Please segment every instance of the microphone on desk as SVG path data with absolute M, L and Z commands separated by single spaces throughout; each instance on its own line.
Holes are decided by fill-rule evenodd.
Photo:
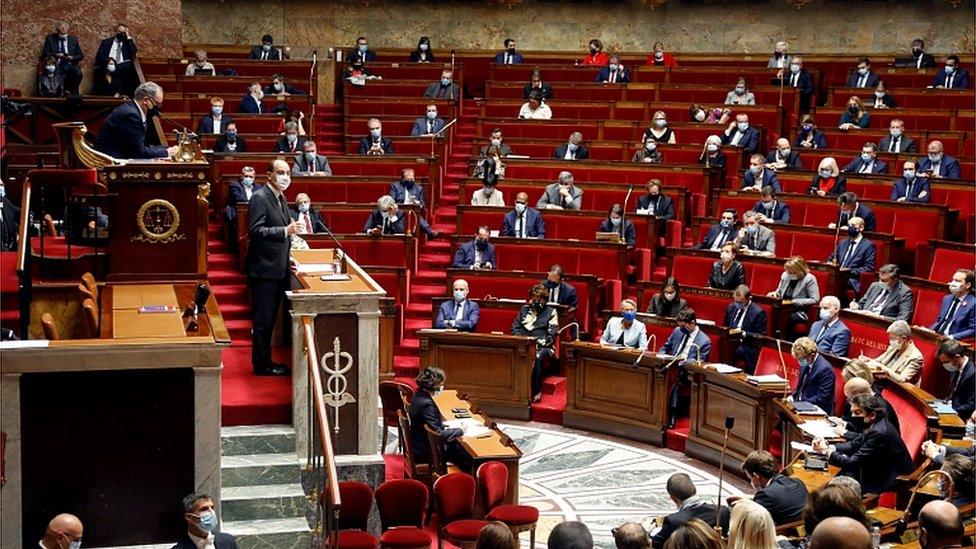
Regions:
M 640 352 L 631 366 L 632 369 L 637 369 L 639 363 L 641 359 L 647 351 L 648 346 L 651 346 L 652 353 L 656 344 L 656 334 L 651 334 L 648 339 L 648 343 L 640 351 Z M 653 346 L 650 344 L 653 342 Z
M 345 264 L 346 254 L 341 243 L 326 224 L 325 228 L 325 232 L 336 245 L 336 249 L 333 250 L 333 265 L 334 271 L 333 274 L 339 274 L 346 271 Z M 335 268 L 338 260 L 339 271 L 336 271 Z
M 902 542 L 915 541 L 913 540 L 906 540 L 902 537 L 906 532 L 910 516 L 911 509 L 918 490 L 930 482 L 933 477 L 942 477 L 949 488 L 949 493 L 944 496 L 946 501 L 951 501 L 954 494 L 954 484 L 950 475 L 944 471 L 940 470 L 934 470 L 926 473 L 920 477 L 911 491 L 910 497 L 904 512 L 895 525 L 895 532 Z
M 626 231 L 625 226 L 628 208 L 628 203 L 631 196 L 634 188 L 632 184 L 628 185 L 628 190 L 623 203 L 623 210 L 621 214 L 621 221 L 619 231 L 622 240 L 626 243 L 626 239 L 625 237 Z
M 155 113 L 155 117 L 161 121 L 165 122 L 175 128 L 180 132 L 196 138 L 198 135 L 181 124 L 167 117 L 163 114 L 157 110 Z
M 785 359 L 782 349 L 782 340 L 777 338 L 776 341 L 777 345 L 778 355 L 780 359 L 783 375 L 784 380 L 786 380 L 784 391 L 783 399 L 785 400 L 788 396 L 790 387 L 789 384 Z
M 567 329 L 575 326 L 576 330 L 574 332 L 574 340 L 578 342 L 579 340 L 579 324 L 576 322 L 572 322 L 558 329 L 557 336 Z
M 203 283 L 199 283 L 196 289 L 193 302 L 189 303 L 184 310 L 182 317 L 184 320 L 184 328 L 186 332 L 196 332 L 199 328 L 199 324 L 197 318 L 197 314 L 206 313 L 205 305 L 211 294 L 210 287 Z
M 717 501 L 715 529 L 721 538 L 722 534 L 721 521 L 721 513 L 722 491 L 724 472 L 724 464 L 726 456 L 729 436 L 730 432 L 734 426 L 735 416 L 726 416 L 722 450 L 721 452 Z
M 835 225 L 834 253 L 834 259 L 832 263 L 836 266 L 840 266 L 841 260 L 838 248 L 840 231 L 841 223 L 841 219 L 843 215 L 843 211 L 839 211 L 837 221 Z

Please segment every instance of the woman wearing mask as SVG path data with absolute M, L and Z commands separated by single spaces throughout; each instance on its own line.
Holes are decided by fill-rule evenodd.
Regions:
M 609 58 L 607 54 L 603 52 L 603 43 L 598 39 L 594 39 L 589 42 L 589 55 L 584 56 L 580 64 L 586 66 L 595 66 L 604 67 L 609 65 Z
M 621 316 L 610 318 L 599 342 L 603 345 L 620 346 L 638 349 L 646 349 L 648 342 L 648 338 L 644 324 L 636 319 L 636 313 L 637 307 L 635 301 L 625 298 L 620 304 Z
M 732 242 L 728 242 L 721 247 L 720 252 L 720 260 L 714 263 L 706 287 L 727 290 L 733 290 L 740 285 L 745 284 L 745 275 L 743 265 L 735 259 L 736 255 L 736 244 Z
M 792 305 L 793 309 L 784 336 L 791 339 L 800 333 L 808 332 L 809 319 L 808 308 L 820 302 L 819 285 L 817 279 L 810 271 L 805 259 L 801 256 L 792 256 L 784 263 L 784 271 L 781 275 L 777 290 L 767 293 L 768 297 L 782 300 L 784 305 Z M 803 324 L 803 328 L 798 330 L 800 324 Z
M 411 400 L 408 410 L 411 428 L 410 433 L 412 442 L 413 456 L 417 463 L 428 463 L 430 455 L 430 444 L 425 426 L 429 427 L 444 438 L 445 446 L 443 450 L 445 460 L 457 464 L 459 459 L 463 459 L 465 453 L 458 442 L 463 433 L 461 428 L 448 428 L 443 424 L 439 410 L 433 398 L 443 390 L 446 376 L 442 369 L 435 367 L 427 367 L 416 377 L 417 390 Z
M 721 151 L 721 147 L 722 139 L 717 135 L 711 135 L 707 138 L 703 147 L 703 151 L 699 159 L 699 164 L 708 167 L 716 167 L 724 170 L 726 166 L 726 157 Z
M 50 56 L 45 59 L 43 72 L 38 76 L 37 83 L 37 94 L 42 97 L 63 97 L 67 94 L 64 86 L 65 76 L 63 72 L 59 70 L 56 58 Z
M 847 110 L 841 115 L 839 123 L 839 130 L 846 131 L 864 129 L 869 127 L 870 123 L 870 114 L 864 110 L 861 100 L 856 96 L 852 96 L 849 100 L 847 106 Z
M 116 63 L 114 58 L 109 58 L 103 72 L 96 71 L 96 75 L 93 84 L 93 95 L 117 97 L 121 95 L 121 79 L 116 76 Z
M 726 124 L 731 113 L 731 110 L 727 108 L 716 107 L 710 109 L 698 104 L 694 104 L 688 109 L 693 123 L 716 124 Z
M 680 297 L 680 283 L 673 277 L 669 277 L 662 282 L 661 292 L 654 295 L 651 299 L 646 313 L 666 317 L 673 317 L 681 310 L 688 306 L 687 301 Z
M 628 248 L 632 248 L 636 242 L 636 230 L 633 222 L 628 219 L 623 219 L 623 207 L 619 204 L 615 204 L 609 209 L 607 219 L 602 222 L 599 228 L 599 232 L 613 232 L 619 234 L 622 241 L 626 242 Z
M 889 94 L 887 92 L 886 86 L 884 82 L 879 80 L 875 90 L 873 102 L 873 107 L 877 109 L 892 109 L 897 108 L 897 104 L 894 98 Z
M 657 141 L 653 138 L 646 138 L 643 147 L 637 151 L 635 153 L 632 158 L 632 163 L 663 163 L 663 156 L 660 151 L 657 150 Z
M 664 111 L 656 111 L 653 116 L 650 127 L 645 131 L 644 138 L 645 142 L 652 137 L 657 143 L 663 143 L 672 144 L 676 143 L 676 137 L 674 132 L 668 125 L 667 116 Z
M 802 117 L 798 133 L 794 144 L 795 146 L 810 149 L 814 149 L 827 148 L 825 134 L 817 128 L 814 118 L 808 114 Z
M 486 157 L 477 163 L 473 177 L 482 178 L 486 185 L 490 184 L 495 185 L 499 179 L 505 178 L 505 165 L 501 159 L 499 147 L 491 145 L 486 153 Z
M 538 402 L 541 398 L 541 388 L 544 366 L 554 355 L 554 345 L 558 330 L 558 315 L 557 310 L 547 304 L 549 292 L 544 285 L 537 284 L 529 290 L 529 303 L 522 307 L 513 323 L 510 335 L 534 337 L 537 341 L 537 352 L 531 378 L 531 388 L 533 396 L 533 402 Z
M 655 66 L 671 68 L 676 68 L 678 65 L 673 55 L 664 51 L 663 43 L 659 41 L 654 43 L 652 53 L 646 58 L 646 66 Z
M 409 61 L 414 63 L 431 62 L 435 61 L 434 55 L 431 49 L 430 40 L 427 36 L 422 36 L 418 43 L 417 49 L 410 53 Z
M 727 105 L 755 105 L 755 95 L 749 90 L 745 79 L 740 77 L 737 81 L 733 90 L 728 93 L 724 103 Z
M 838 196 L 846 191 L 846 180 L 844 176 L 840 174 L 836 161 L 833 157 L 826 157 L 821 160 L 818 169 L 818 173 L 813 178 L 807 193 L 820 196 Z

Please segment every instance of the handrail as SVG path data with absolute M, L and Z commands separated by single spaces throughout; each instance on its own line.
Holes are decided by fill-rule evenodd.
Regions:
M 308 497 L 314 501 L 316 506 L 316 525 L 312 536 L 325 542 L 330 536 L 338 536 L 338 521 L 341 504 L 334 454 L 326 410 L 324 392 L 319 367 L 318 354 L 312 317 L 305 315 L 302 319 L 303 336 L 307 357 L 308 379 L 308 418 L 309 439 L 306 472 L 312 475 L 313 487 Z M 337 537 L 325 545 L 337 546 Z

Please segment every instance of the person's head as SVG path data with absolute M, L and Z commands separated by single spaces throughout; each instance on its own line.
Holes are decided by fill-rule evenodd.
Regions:
M 879 396 L 873 394 L 869 387 L 869 392 L 857 394 L 850 398 L 849 401 L 853 418 L 863 418 L 863 422 L 867 426 L 871 425 L 885 418 L 886 410 L 884 400 Z
M 851 237 L 855 238 L 859 235 L 864 231 L 864 219 L 856 216 L 849 219 L 848 224 L 848 232 Z
M 711 135 L 706 138 L 705 146 L 708 153 L 713 154 L 717 154 L 720 149 L 722 141 L 718 135 Z
M 356 41 L 357 51 L 364 52 L 368 50 L 368 42 L 365 36 L 359 36 Z
M 621 205 L 619 204 L 613 204 L 608 210 L 608 219 L 614 227 L 618 227 L 622 221 L 624 211 Z
M 534 85 L 541 84 L 542 80 L 541 71 L 537 69 L 531 73 L 530 82 Z
M 907 180 L 913 180 L 916 176 L 918 172 L 917 170 L 918 166 L 917 162 L 914 160 L 906 160 L 903 164 L 903 171 L 902 176 Z
M 664 49 L 663 43 L 661 41 L 657 41 L 653 44 L 652 49 L 656 58 L 660 58 L 663 57 Z
M 428 120 L 436 120 L 438 113 L 438 109 L 436 104 L 431 103 L 427 105 L 426 110 L 426 116 Z
M 253 96 L 259 99 L 263 97 L 263 93 L 262 88 L 260 82 L 253 82 L 248 85 L 248 93 Z
M 841 305 L 839 300 L 837 297 L 830 295 L 826 295 L 820 301 L 820 318 L 826 321 L 829 321 L 835 319 L 839 313 Z
M 742 470 L 746 475 L 749 480 L 752 487 L 757 490 L 765 487 L 772 478 L 778 473 L 779 469 L 778 460 L 769 452 L 765 450 L 755 450 L 748 454 L 742 464 Z
M 423 369 L 418 375 L 415 380 L 419 389 L 431 394 L 435 393 L 442 389 L 446 378 L 445 372 L 440 368 L 431 366 Z
M 914 56 L 920 55 L 924 50 L 924 40 L 920 38 L 915 38 L 911 43 L 911 49 Z
M 576 521 L 565 521 L 555 526 L 549 536 L 547 543 L 548 549 L 592 549 L 594 545 L 591 533 L 584 523 Z
M 54 28 L 55 33 L 63 36 L 68 34 L 70 28 L 70 24 L 64 20 L 60 20 L 55 23 Z
M 528 296 L 529 304 L 540 311 L 545 308 L 545 307 L 548 302 L 548 291 L 545 285 L 539 284 L 535 284 L 529 289 Z
M 602 51 L 603 47 L 602 42 L 598 39 L 592 39 L 589 43 L 589 49 L 592 55 Z
M 744 305 L 749 303 L 752 297 L 751 291 L 748 285 L 744 284 L 739 284 L 733 291 L 733 302 L 740 305 Z
M 141 107 L 145 113 L 153 109 L 158 109 L 162 107 L 164 97 L 162 88 L 156 82 L 148 81 L 139 85 L 135 90 L 133 94 L 134 101 Z
M 886 85 L 883 80 L 879 80 L 875 88 L 875 93 L 876 97 L 884 97 L 887 93 L 887 89 Z
M 535 90 L 528 95 L 528 102 L 529 106 L 533 111 L 541 107 L 542 101 L 542 97 L 541 93 L 537 93 Z
M 416 181 L 415 172 L 414 168 L 405 168 L 401 170 L 401 181 L 408 182 L 412 183 Z
M 737 253 L 737 245 L 732 242 L 726 242 L 720 249 L 720 259 L 723 264 L 728 264 L 735 260 Z
M 791 149 L 791 145 L 789 140 L 785 138 L 781 137 L 782 138 L 777 139 L 776 143 L 777 149 L 780 153 L 780 154 L 784 156 L 789 154 Z
M 941 160 L 943 153 L 944 147 L 942 141 L 934 140 L 930 141 L 927 147 L 927 151 L 929 159 L 933 161 Z
M 879 270 L 879 278 L 880 282 L 886 285 L 890 288 L 894 288 L 900 281 L 900 268 L 895 264 L 890 263 L 881 266 Z
M 797 255 L 789 258 L 784 264 L 784 271 L 790 276 L 792 276 L 798 279 L 806 276 L 810 272 L 809 267 L 803 257 Z
M 184 518 L 188 526 L 188 530 L 196 536 L 205 538 L 216 529 L 218 521 L 213 500 L 208 494 L 200 492 L 194 492 L 183 498 L 182 503 Z
M 583 135 L 579 132 L 572 132 L 568 139 L 568 144 L 573 148 L 581 144 L 583 140 Z
M 79 518 L 74 515 L 66 513 L 63 513 L 56 516 L 49 522 L 45 531 L 43 539 L 44 547 L 51 549 L 74 549 L 81 546 L 83 534 L 83 525 Z
M 450 69 L 444 69 L 441 75 L 440 82 L 442 86 L 449 86 L 453 81 L 453 71 Z
M 870 71 L 871 65 L 870 60 L 866 57 L 860 57 L 857 61 L 856 69 L 858 74 L 862 75 L 866 74 Z
M 958 297 L 965 295 L 972 291 L 976 277 L 973 270 L 967 269 L 959 269 L 954 272 L 948 285 L 948 288 L 950 292 Z
M 560 186 L 572 187 L 574 183 L 574 178 L 572 173 L 568 171 L 561 171 L 558 175 L 557 180 Z
M 776 532 L 776 527 L 771 515 L 767 509 L 750 499 L 742 499 L 732 506 L 729 530 L 728 549 L 777 549 Z
M 959 370 L 965 362 L 965 348 L 957 341 L 953 339 L 946 339 L 937 347 L 936 357 L 945 369 L 953 373 Z
M 646 187 L 649 195 L 653 197 L 657 196 L 661 193 L 661 189 L 662 183 L 660 179 L 656 178 L 649 180 Z
M 736 210 L 731 208 L 727 208 L 721 213 L 719 221 L 720 225 L 724 228 L 730 228 L 734 226 L 737 214 Z
M 755 175 L 761 174 L 764 168 L 765 159 L 762 155 L 758 154 L 754 154 L 750 156 L 750 161 L 749 170 Z
M 788 52 L 788 43 L 784 41 L 777 41 L 774 47 L 774 52 L 782 54 Z
M 654 112 L 652 122 L 653 126 L 657 128 L 665 128 L 668 124 L 667 120 L 667 116 L 665 112 L 661 110 Z
M 211 113 L 216 116 L 222 114 L 224 104 L 224 100 L 220 97 L 212 97 L 210 101 L 211 105 Z
M 945 57 L 945 68 L 947 73 L 951 73 L 959 66 L 960 60 L 958 56 L 954 54 Z
M 736 120 L 737 128 L 741 131 L 745 131 L 749 126 L 749 118 L 747 114 L 740 113 L 736 115 Z
M 866 142 L 862 147 L 861 159 L 866 162 L 871 161 L 875 159 L 877 155 L 877 145 L 872 142 Z
M 741 77 L 737 79 L 734 90 L 737 95 L 744 95 L 748 90 L 748 86 L 745 78 Z
M 839 173 L 839 169 L 836 160 L 832 157 L 825 157 L 820 161 L 818 168 L 818 172 L 821 177 L 824 178 L 836 177 Z
M 964 526 L 959 512 L 955 505 L 943 500 L 934 500 L 924 505 L 918 513 L 917 538 L 922 549 L 935 549 L 960 545 L 964 532 Z
M 866 380 L 860 377 L 854 377 L 846 381 L 843 388 L 845 399 L 849 402 L 853 401 L 854 397 L 862 395 L 871 395 L 872 391 L 871 384 Z
M 844 475 L 836 475 L 828 481 L 827 486 L 840 486 L 845 488 L 856 494 L 861 494 L 861 487 L 859 481 L 850 476 Z
M 627 522 L 611 530 L 615 543 L 616 549 L 649 549 L 651 545 L 650 538 L 644 527 L 640 523 L 632 522 Z
M 57 69 L 57 60 L 54 56 L 49 56 L 45 58 L 44 63 L 46 73 L 50 75 L 55 73 Z
M 496 147 L 500 147 L 503 141 L 503 131 L 499 128 L 495 128 L 491 131 L 490 138 L 490 145 Z
M 311 201 L 309 195 L 305 193 L 300 193 L 295 197 L 296 206 L 299 211 L 303 213 L 308 212 L 311 206 Z
M 564 271 L 560 264 L 552 264 L 549 269 L 547 276 L 547 280 L 552 283 L 557 284 L 562 282 L 564 278 Z
M 689 108 L 689 112 L 693 121 L 702 122 L 707 118 L 707 109 L 703 106 L 699 104 L 692 104 Z
M 256 174 L 256 170 L 251 166 L 244 166 L 241 171 L 241 179 L 250 178 L 251 183 L 253 183 Z
M 863 109 L 862 102 L 858 96 L 851 96 L 847 103 L 847 107 L 849 111 L 853 114 L 860 113 Z
M 377 118 L 372 118 L 367 121 L 367 126 L 370 133 L 371 137 L 376 138 L 381 137 L 382 133 L 382 122 Z
M 507 51 L 512 52 L 516 49 L 517 44 L 515 39 L 511 38 L 506 38 L 503 43 L 504 47 Z
M 466 280 L 462 279 L 458 279 L 453 282 L 452 289 L 454 298 L 458 301 L 463 301 L 467 296 L 469 292 L 469 286 Z
M 662 282 L 661 291 L 662 296 L 666 301 L 670 302 L 678 298 L 680 291 L 680 284 L 676 278 L 672 276 L 667 278 Z
M 743 225 L 745 229 L 748 234 L 755 234 L 759 227 L 759 215 L 757 211 L 752 210 L 748 210 L 743 213 Z
M 669 477 L 666 483 L 666 491 L 669 497 L 676 506 L 680 507 L 684 501 L 697 494 L 697 490 L 689 475 L 685 473 L 675 473 Z M 679 313 L 679 317 L 683 312 L 691 310 L 686 308 Z
M 281 159 L 275 159 L 268 164 L 267 179 L 270 184 L 280 192 L 284 192 L 290 184 L 290 169 L 287 162 Z
M 515 208 L 516 212 L 520 214 L 524 212 L 528 207 L 528 202 L 529 198 L 527 192 L 519 192 L 515 198 Z
M 270 48 L 273 44 L 274 43 L 272 35 L 268 34 L 264 34 L 261 39 L 262 46 L 265 46 L 265 49 L 270 49 Z
M 196 50 L 194 56 L 195 54 L 195 61 L 198 66 L 203 66 L 207 61 L 207 52 L 203 50 Z
M 675 530 L 665 543 L 663 549 L 725 549 L 721 538 L 712 527 L 699 519 L 695 518 L 690 520 Z
M 806 114 L 801 118 L 800 125 L 802 130 L 807 131 L 813 131 L 816 127 L 816 123 L 814 118 L 811 114 Z
M 276 73 L 272 75 L 272 79 L 271 80 L 273 89 L 278 92 L 281 92 L 285 90 L 285 77 L 281 74 Z
M 791 355 L 795 358 L 802 364 L 807 363 L 812 363 L 818 351 L 816 343 L 814 340 L 808 337 L 800 337 L 794 341 L 791 347 Z
M 317 149 L 314 140 L 310 139 L 306 139 L 302 144 L 302 149 L 306 156 L 306 157 L 313 158 L 316 156 Z
M 858 198 L 855 193 L 848 191 L 839 195 L 837 201 L 842 212 L 849 215 L 856 211 L 858 204 Z
M 871 535 L 866 526 L 856 520 L 846 517 L 829 517 L 820 522 L 812 533 L 809 546 L 810 549 L 872 549 Z
M 799 72 L 803 65 L 803 60 L 802 56 L 798 55 L 794 55 L 790 61 L 791 67 L 790 67 L 792 71 Z
M 127 37 L 129 33 L 129 27 L 124 23 L 118 23 L 115 28 L 116 33 L 116 37 L 121 40 Z
M 480 247 L 487 246 L 490 239 L 490 228 L 486 225 L 482 225 L 478 227 L 475 237 L 475 241 L 476 245 Z
M 974 484 L 974 468 L 976 463 L 973 458 L 960 454 L 950 454 L 945 457 L 941 469 L 951 478 L 954 493 L 964 495 L 972 495 L 976 489 L 976 484 Z
M 897 137 L 901 136 L 904 130 L 904 122 L 900 119 L 895 118 L 891 120 L 889 124 L 889 132 L 892 137 Z
M 621 309 L 624 324 L 628 326 L 636 319 L 637 303 L 631 299 L 623 299 L 620 303 L 620 311 Z
M 871 370 L 866 361 L 857 358 L 851 360 L 846 363 L 842 370 L 842 377 L 845 382 L 844 393 L 848 398 L 862 389 L 864 385 L 857 383 L 851 386 L 852 393 L 848 396 L 848 389 L 846 383 L 856 379 L 865 382 L 870 390 L 870 386 L 874 383 L 874 375 Z
M 612 69 L 617 68 L 620 64 L 620 56 L 618 53 L 614 53 L 609 56 L 609 65 L 610 65 Z
M 392 217 L 398 212 L 398 205 L 392 196 L 384 195 L 378 199 L 377 204 L 379 210 L 384 217 Z
M 475 549 L 517 549 L 516 539 L 510 528 L 505 524 L 498 521 L 490 521 L 481 529 L 477 537 Z
M 830 517 L 846 517 L 854 520 L 866 527 L 870 523 L 859 492 L 856 492 L 847 486 L 836 484 L 828 484 L 810 493 L 805 504 L 802 514 L 804 524 L 804 528 L 807 533 L 812 533 L 819 523 Z
M 886 330 L 889 337 L 889 342 L 891 347 L 900 351 L 905 350 L 911 341 L 912 335 L 912 331 L 910 326 L 905 320 L 896 320 Z
M 429 51 L 430 47 L 430 39 L 426 36 L 422 36 L 418 42 L 417 51 Z

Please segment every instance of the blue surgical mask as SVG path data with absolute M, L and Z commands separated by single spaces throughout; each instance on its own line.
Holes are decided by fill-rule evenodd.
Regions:
M 621 218 L 611 218 L 610 221 L 613 227 L 619 227 L 621 223 Z
M 763 167 L 762 165 L 751 165 L 749 169 L 754 175 L 758 175 L 762 171 Z
M 797 361 L 799 365 L 801 368 L 805 368 L 809 367 L 811 363 L 809 359 L 803 358 L 798 358 Z
M 298 137 L 297 134 L 287 134 L 286 138 L 289 143 L 293 143 L 297 142 Z
M 220 106 L 212 106 L 211 110 L 213 115 L 217 116 L 221 115 L 222 111 L 222 107 Z
M 800 72 L 801 68 L 799 64 L 793 63 L 791 63 L 790 68 L 790 69 L 792 73 L 796 73 Z
M 77 540 L 79 541 L 73 541 L 69 543 L 68 549 L 81 549 L 82 545 L 82 540 Z
M 743 132 L 747 130 L 749 127 L 749 123 L 747 122 L 738 122 L 737 125 L 738 130 Z
M 952 74 L 954 71 L 954 66 L 945 65 L 945 70 L 946 74 Z
M 574 152 L 578 149 L 578 145 L 574 143 L 569 143 L 568 146 L 568 150 L 572 152 Z
M 199 518 L 200 520 L 198 525 L 200 529 L 208 533 L 212 533 L 216 528 L 218 523 L 217 514 L 213 511 L 209 511 L 201 514 Z
M 299 212 L 303 213 L 307 213 L 310 209 L 310 205 L 307 203 L 299 203 L 298 208 Z
M 871 155 L 868 153 L 862 153 L 860 159 L 861 157 L 862 161 L 867 162 L 871 161 L 872 159 Z
M 262 47 L 263 51 L 265 51 L 266 52 L 271 50 L 271 44 L 263 44 Z
M 312 151 L 307 151 L 304 153 L 306 158 L 311 161 L 312 160 L 316 157 L 316 153 Z
M 449 78 L 441 78 L 440 82 L 442 86 L 449 86 L 451 83 L 451 79 Z
M 45 68 L 48 73 L 54 73 L 56 69 L 56 66 L 54 65 L 47 65 Z
M 858 72 L 859 75 L 865 75 L 868 73 L 868 69 L 866 68 L 859 68 L 857 72 Z
M 821 308 L 819 314 L 820 319 L 824 321 L 827 321 L 830 317 L 831 319 L 831 314 L 830 310 L 825 308 Z
M 425 43 L 423 43 L 419 45 L 419 49 L 422 51 L 427 51 L 429 47 L 429 45 Z
M 466 293 L 462 290 L 455 290 L 453 293 L 454 297 L 456 301 L 462 301 L 466 298 Z
M 735 88 L 735 92 L 737 95 L 741 95 L 745 94 L 746 90 L 746 88 L 742 86 L 738 86 L 736 87 Z
M 241 184 L 247 188 L 251 188 L 253 186 L 254 182 L 254 178 L 249 176 L 246 176 L 241 178 Z
M 371 128 L 370 133 L 373 138 L 379 138 L 381 135 L 381 129 L 372 129 Z
M 971 439 L 976 438 L 976 424 L 972 421 L 967 421 L 965 428 L 965 436 Z
M 824 169 L 819 171 L 820 176 L 824 178 L 828 178 L 833 177 L 832 171 L 828 169 Z
M 903 170 L 903 175 L 906 180 L 910 180 L 915 178 L 916 174 L 915 170 Z
M 360 52 L 364 52 L 368 51 L 368 44 L 359 44 L 358 47 L 358 51 Z
M 720 221 L 720 226 L 724 228 L 728 228 L 732 227 L 733 223 L 731 220 L 726 220 L 724 219 Z
M 437 112 L 427 112 L 427 119 L 431 120 L 435 120 L 437 117 Z
M 753 225 L 745 227 L 746 232 L 751 235 L 754 235 L 758 230 L 758 225 Z
M 941 161 L 942 157 L 942 153 L 929 153 L 928 156 L 929 160 L 933 162 L 937 162 Z
M 804 124 L 802 125 L 802 129 L 804 132 L 808 132 L 813 129 L 813 125 L 811 124 Z
M 526 208 L 526 204 L 520 203 L 516 203 L 515 206 L 515 211 L 519 214 L 521 214 L 525 212 Z
M 656 149 L 656 142 L 647 142 L 645 145 L 646 150 L 651 151 L 657 150 Z
M 636 312 L 632 311 L 625 311 L 621 314 L 624 321 L 630 322 L 634 321 L 636 318 Z

